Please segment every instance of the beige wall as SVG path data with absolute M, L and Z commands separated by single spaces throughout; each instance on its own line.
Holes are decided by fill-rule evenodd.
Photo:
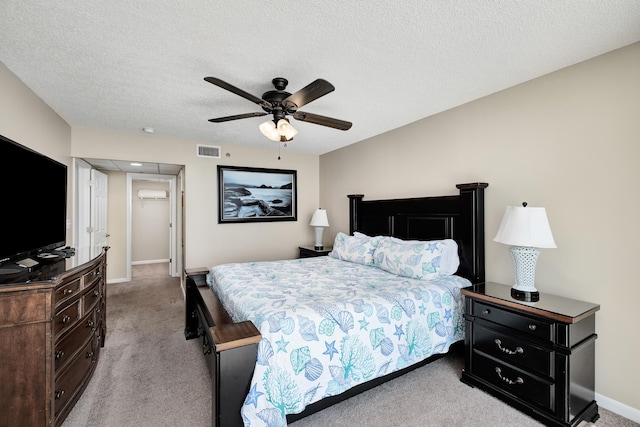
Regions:
M 46 104 L 18 79 L 4 64 L 0 61 L 0 123 L 0 134 L 4 136 L 67 165 L 68 175 L 68 182 L 72 182 L 73 169 L 70 154 L 70 141 L 71 127 Z M 74 188 L 72 184 L 68 189 L 67 219 L 71 219 L 73 210 L 72 196 Z M 72 241 L 71 227 L 67 229 L 67 243 Z
M 0 88 L 3 95 L 0 99 L 0 134 L 69 165 L 69 182 L 73 183 L 71 157 L 80 157 L 149 161 L 185 165 L 185 268 L 206 267 L 225 262 L 296 258 L 298 245 L 311 244 L 314 240 L 313 230 L 308 224 L 319 199 L 319 159 L 317 155 L 300 154 L 283 149 L 279 161 L 277 145 L 265 140 L 265 150 L 260 150 L 229 146 L 214 140 L 214 129 L 211 141 L 191 141 L 165 138 L 144 134 L 128 134 L 110 131 L 71 127 L 16 77 L 0 62 Z M 239 224 L 217 224 L 217 164 L 297 170 L 298 221 Z M 110 173 L 109 212 L 109 256 L 108 279 L 120 279 L 125 276 L 126 260 L 126 223 L 125 219 L 126 195 L 117 184 L 118 177 Z M 221 159 L 196 158 L 196 147 L 198 143 L 221 145 L 223 155 Z M 73 211 L 71 204 L 73 190 L 70 186 L 68 215 L 71 220 Z M 71 230 L 68 231 L 68 242 L 73 245 Z
M 640 199 L 632 185 L 640 182 L 640 42 L 630 46 L 501 92 L 322 156 L 320 160 L 321 205 L 330 213 L 329 239 L 339 231 L 348 231 L 347 194 L 360 193 L 371 199 L 412 196 L 456 194 L 455 184 L 480 181 L 489 182 L 486 192 L 486 224 L 487 280 L 510 284 L 513 280 L 513 266 L 506 246 L 492 241 L 506 206 L 528 201 L 531 206 L 545 206 L 558 249 L 542 249 L 536 272 L 536 286 L 542 291 L 601 304 L 597 317 L 596 392 L 640 411 L 640 394 L 635 387 L 640 381 L 640 341 L 634 324 L 640 293 L 636 265 L 640 257 Z
M 165 138 L 143 134 L 130 134 L 73 127 L 72 132 L 72 156 L 126 160 L 136 160 L 185 165 L 185 268 L 206 267 L 225 262 L 283 259 L 296 257 L 298 245 L 313 243 L 313 229 L 308 224 L 314 209 L 318 207 L 319 193 L 319 156 L 291 152 L 284 149 L 278 161 L 277 146 L 265 140 L 268 149 L 260 150 L 228 146 L 212 141 L 207 144 L 221 145 L 222 159 L 200 158 L 195 155 L 198 142 Z M 298 221 L 239 224 L 218 224 L 217 183 L 217 164 L 297 170 Z M 126 228 L 113 229 L 109 228 L 110 239 L 119 239 L 119 234 L 126 232 Z M 109 253 L 110 260 L 120 262 L 113 257 L 125 257 L 124 253 L 119 253 L 113 246 Z M 110 197 L 122 197 L 109 193 Z

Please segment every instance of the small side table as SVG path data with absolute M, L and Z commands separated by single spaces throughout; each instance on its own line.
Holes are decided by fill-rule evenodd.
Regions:
M 332 251 L 332 247 L 325 246 L 319 250 L 314 248 L 314 246 L 299 246 L 299 258 L 305 258 L 312 257 L 325 256 Z
M 599 418 L 598 407 L 594 397 L 595 367 L 595 313 L 600 309 L 600 305 L 542 293 L 538 302 L 522 302 L 511 297 L 509 286 L 493 283 L 488 283 L 461 289 L 461 293 L 465 296 L 465 364 L 461 380 L 468 385 L 480 388 L 549 426 L 575 427 L 583 421 L 595 422 Z

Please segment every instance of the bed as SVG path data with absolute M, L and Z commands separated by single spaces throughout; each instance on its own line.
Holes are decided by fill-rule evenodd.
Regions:
M 285 425 L 383 383 L 440 357 L 464 338 L 460 287 L 484 282 L 484 183 L 458 184 L 459 195 L 402 199 L 365 200 L 363 195 L 349 195 L 349 234 L 338 233 L 337 239 L 370 241 L 381 255 L 383 244 L 407 247 L 420 241 L 438 241 L 448 248 L 432 261 L 439 271 L 393 271 L 393 261 L 384 269 L 384 259 L 347 260 L 339 255 L 273 262 L 228 264 L 208 269 L 187 270 L 185 338 L 200 340 L 212 381 L 212 422 L 214 426 Z M 442 275 L 442 260 L 451 247 L 453 241 L 459 264 L 445 268 L 458 268 Z M 384 290 L 371 295 L 362 288 Z M 294 287 L 294 282 L 305 284 L 302 288 Z M 395 255 L 389 252 L 387 262 Z

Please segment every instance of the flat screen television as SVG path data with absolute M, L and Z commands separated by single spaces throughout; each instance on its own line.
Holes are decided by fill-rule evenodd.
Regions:
M 3 231 L 0 240 L 0 267 L 27 258 L 36 259 L 66 244 L 67 166 L 5 137 L 0 134 L 0 179 L 3 189 L 0 193 L 0 214 Z

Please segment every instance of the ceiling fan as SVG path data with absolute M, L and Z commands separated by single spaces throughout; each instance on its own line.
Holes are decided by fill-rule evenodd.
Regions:
M 214 77 L 205 77 L 204 80 L 217 86 L 229 91 L 261 106 L 264 111 L 241 114 L 210 119 L 208 121 L 218 123 L 241 119 L 264 116 L 272 113 L 273 119 L 263 123 L 259 127 L 262 133 L 273 141 L 285 142 L 290 141 L 297 132 L 289 122 L 287 116 L 291 116 L 296 119 L 302 121 L 345 131 L 351 128 L 351 122 L 297 110 L 301 107 L 335 90 L 334 86 L 326 80 L 318 79 L 293 94 L 285 91 L 288 80 L 279 76 L 271 80 L 276 90 L 271 90 L 262 94 L 262 98 L 257 97 L 222 80 Z

